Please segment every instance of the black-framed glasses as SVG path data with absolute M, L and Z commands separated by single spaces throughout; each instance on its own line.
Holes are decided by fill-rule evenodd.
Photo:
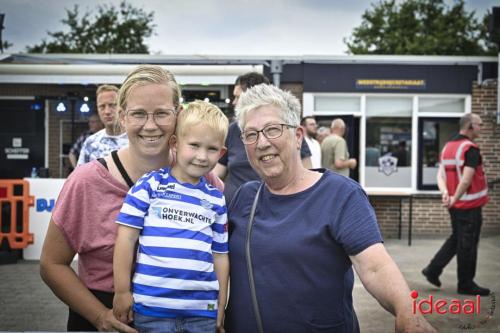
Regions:
M 166 109 L 164 110 L 158 110 L 152 113 L 146 112 L 142 110 L 127 110 L 126 114 L 129 120 L 132 125 L 142 126 L 145 125 L 151 114 L 154 120 L 157 125 L 167 125 L 171 123 L 175 118 L 176 112 L 172 109 Z
M 259 136 L 259 132 L 263 134 L 265 138 L 270 139 L 275 139 L 280 137 L 283 133 L 284 128 L 297 128 L 297 126 L 286 124 L 271 124 L 266 126 L 261 130 L 249 130 L 242 132 L 241 137 L 244 144 L 248 145 L 257 142 Z

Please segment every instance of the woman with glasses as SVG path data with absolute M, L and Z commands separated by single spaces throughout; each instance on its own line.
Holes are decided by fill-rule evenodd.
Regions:
M 247 183 L 240 188 L 229 206 L 230 292 L 225 328 L 229 332 L 358 332 L 359 328 L 353 307 L 352 292 L 354 279 L 353 266 L 367 289 L 387 310 L 396 315 L 396 329 L 407 332 L 435 332 L 421 316 L 412 314 L 410 291 L 401 273 L 383 246 L 374 211 L 361 187 L 354 181 L 328 170 L 314 171 L 304 168 L 300 159 L 300 149 L 304 131 L 299 125 L 301 113 L 299 101 L 291 94 L 269 85 L 257 85 L 242 94 L 236 107 L 236 116 L 249 161 L 262 180 Z
M 67 180 L 58 198 L 46 236 L 40 261 L 42 278 L 58 297 L 70 307 L 67 331 L 106 331 L 137 332 L 132 327 L 117 320 L 113 315 L 112 309 L 113 293 L 113 281 L 112 260 L 117 228 L 115 221 L 128 189 L 145 173 L 173 164 L 168 144 L 170 137 L 174 132 L 177 114 L 180 109 L 180 89 L 172 74 L 158 66 L 143 65 L 138 67 L 128 75 L 119 92 L 119 120 L 129 137 L 129 146 L 113 152 L 105 158 L 93 161 L 77 168 Z M 222 181 L 211 175 L 208 180 L 222 191 Z M 70 266 L 75 254 L 78 254 L 78 276 Z

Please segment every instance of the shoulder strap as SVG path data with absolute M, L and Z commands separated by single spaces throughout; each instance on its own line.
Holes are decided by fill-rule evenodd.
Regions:
M 251 210 L 249 219 L 247 227 L 246 239 L 245 244 L 245 252 L 249 282 L 254 314 L 256 320 L 258 333 L 264 333 L 263 326 L 258 303 L 255 286 L 251 256 L 250 242 L 251 238 L 251 233 L 254 220 L 254 217 L 258 201 L 263 184 L 262 182 L 256 193 Z
M 120 160 L 118 156 L 117 150 L 111 152 L 111 156 L 121 175 L 129 187 L 131 187 L 135 184 L 134 183 L 129 176 Z
M 106 162 L 104 158 L 99 158 L 96 160 L 100 163 L 108 170 L 107 162 Z

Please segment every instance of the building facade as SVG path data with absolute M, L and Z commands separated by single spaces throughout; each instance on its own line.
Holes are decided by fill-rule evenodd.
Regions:
M 184 101 L 208 98 L 230 114 L 233 83 L 237 76 L 249 71 L 263 72 L 275 83 L 295 94 L 302 102 L 304 115 L 314 115 L 320 126 L 329 126 L 333 118 L 342 117 L 348 126 L 347 138 L 350 154 L 358 160 L 358 166 L 351 175 L 368 193 L 375 208 L 384 237 L 389 238 L 408 234 L 410 223 L 413 235 L 441 235 L 449 232 L 449 219 L 447 211 L 441 207 L 436 181 L 439 154 L 445 142 L 458 131 L 458 119 L 469 111 L 482 116 L 484 124 L 479 142 L 485 163 L 485 171 L 490 184 L 490 202 L 484 209 L 484 234 L 500 234 L 500 183 L 500 117 L 498 107 L 498 59 L 493 57 L 359 56 L 314 57 L 230 57 L 88 56 L 10 55 L 0 60 L 0 112 L 5 120 L 0 137 L 2 148 L 0 178 L 19 178 L 27 176 L 33 166 L 47 168 L 50 177 L 66 177 L 69 171 L 66 155 L 71 144 L 85 128 L 88 112 L 82 112 L 82 97 L 89 96 L 88 109 L 92 112 L 96 86 L 105 83 L 120 84 L 131 69 L 138 63 L 157 63 L 173 71 L 182 87 Z

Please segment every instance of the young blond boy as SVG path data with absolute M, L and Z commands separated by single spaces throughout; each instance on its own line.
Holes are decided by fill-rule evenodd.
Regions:
M 141 332 L 173 332 L 180 328 L 193 332 L 212 332 L 221 327 L 227 295 L 229 268 L 227 234 L 227 211 L 223 194 L 205 181 L 204 175 L 213 169 L 219 159 L 226 151 L 224 144 L 227 133 L 228 121 L 224 114 L 214 105 L 199 100 L 189 104 L 186 110 L 179 113 L 175 135 L 171 137 L 170 146 L 177 159 L 172 168 L 164 168 L 144 175 L 129 191 L 116 221 L 119 225 L 113 261 L 115 295 L 113 310 L 116 317 L 123 322 L 134 321 L 135 327 Z M 134 256 L 137 240 L 138 242 L 136 261 L 134 266 Z

